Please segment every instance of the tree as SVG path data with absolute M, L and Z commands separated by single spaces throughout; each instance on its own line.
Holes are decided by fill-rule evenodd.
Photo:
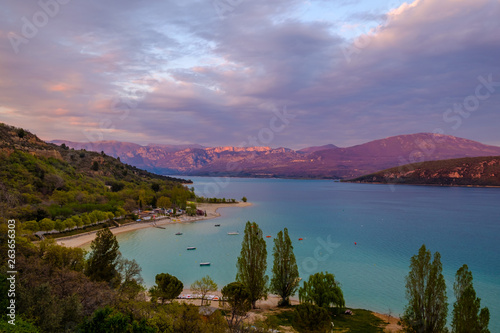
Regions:
M 115 286 L 119 281 L 119 275 L 117 269 L 117 260 L 119 257 L 119 243 L 108 227 L 97 232 L 96 238 L 91 242 L 91 252 L 87 262 L 86 275 L 90 277 L 91 280 L 96 281 L 105 281 L 110 283 L 110 285 Z
M 28 230 L 32 232 L 35 232 L 40 230 L 39 226 L 37 221 L 33 220 L 22 223 L 22 226 L 24 230 Z
M 72 217 L 72 219 L 75 223 L 75 224 L 78 228 L 82 226 L 83 225 L 83 221 L 82 218 L 76 215 Z
M 117 262 L 117 271 L 119 272 L 121 280 L 119 291 L 130 299 L 134 298 L 145 288 L 142 286 L 143 280 L 141 274 L 142 269 L 139 265 L 135 260 L 129 260 L 124 258 L 120 258 Z
M 203 322 L 200 317 L 198 307 L 191 304 L 186 304 L 184 303 L 179 306 L 178 318 L 181 320 L 174 320 L 173 328 L 174 332 L 185 333 L 200 333 L 204 332 L 203 326 Z
M 305 303 L 314 304 L 324 308 L 328 308 L 332 306 L 343 308 L 345 305 L 343 294 L 339 282 L 335 280 L 335 276 L 333 274 L 326 272 L 320 272 L 310 276 L 309 278 L 299 290 L 299 298 L 301 303 Z
M 131 332 L 152 333 L 157 331 L 153 328 L 148 326 L 144 320 L 140 321 L 133 320 L 132 316 L 123 313 L 116 309 L 107 306 L 107 307 L 95 311 L 91 318 L 87 319 L 80 327 L 79 331 L 83 333 L 114 333 Z
M 454 292 L 456 299 L 453 309 L 452 330 L 455 333 L 485 333 L 489 332 L 488 328 L 489 320 L 489 312 L 488 308 L 480 309 L 480 298 L 476 298 L 476 293 L 473 286 L 473 279 L 472 272 L 468 271 L 468 266 L 464 264 L 457 272 L 454 287 Z
M 160 184 L 156 183 L 154 183 L 151 185 L 151 189 L 155 192 L 158 192 L 160 189 Z
M 93 224 L 97 223 L 98 221 L 97 216 L 94 210 L 93 212 L 89 213 L 88 216 L 90 220 L 90 223 Z
M 289 237 L 287 228 L 285 228 L 284 232 L 280 231 L 274 241 L 274 246 L 273 253 L 274 259 L 273 270 L 273 274 L 270 285 L 271 291 L 281 296 L 281 300 L 278 305 L 282 306 L 289 305 L 289 297 L 295 294 L 298 288 L 299 282 L 300 280 L 292 243 Z
M 45 231 L 50 231 L 54 229 L 55 223 L 54 221 L 48 218 L 43 218 L 39 223 L 40 230 Z
M 247 202 L 247 198 L 244 196 L 244 198 L 243 196 L 241 200 L 244 202 Z
M 56 244 L 55 240 L 50 239 L 41 241 L 39 245 L 40 252 L 42 255 L 42 259 L 52 267 L 61 269 L 66 268 L 77 271 L 83 271 L 85 264 L 85 257 L 86 253 L 83 249 L 79 248 L 73 248 L 61 246 Z
M 25 130 L 21 128 L 17 130 L 17 134 L 19 138 L 24 138 L 26 134 Z
M 135 200 L 128 198 L 128 200 L 127 198 L 123 207 L 127 212 L 131 212 L 137 208 L 137 204 Z
M 186 214 L 190 216 L 194 216 L 197 215 L 197 209 L 195 204 L 194 203 L 190 203 L 186 208 Z
M 329 331 L 330 323 L 330 317 L 326 309 L 313 304 L 305 303 L 297 306 L 295 308 L 294 328 L 296 328 L 299 332 L 316 333 L 314 332 L 323 333 Z
M 201 294 L 201 306 L 203 306 L 204 300 L 207 293 L 211 291 L 212 292 L 217 291 L 217 284 L 207 275 L 200 280 L 196 280 L 190 287 L 193 292 Z
M 238 271 L 236 277 L 236 281 L 241 282 L 247 288 L 250 295 L 250 300 L 254 309 L 256 308 L 256 301 L 263 297 L 267 297 L 266 286 L 269 278 L 265 274 L 267 267 L 267 253 L 265 240 L 263 238 L 263 234 L 257 223 L 248 221 L 246 225 L 243 239 L 241 252 L 237 262 L 237 267 Z
M 176 277 L 171 275 L 167 273 L 161 273 L 156 275 L 155 279 L 156 285 L 151 288 L 150 287 L 151 301 L 156 304 L 157 299 L 160 299 L 162 304 L 166 301 L 170 301 L 174 299 L 179 296 L 183 289 L 183 284 Z
M 224 287 L 221 291 L 223 296 L 224 303 L 228 307 L 230 311 L 230 315 L 227 319 L 228 325 L 232 328 L 238 327 L 242 320 L 246 317 L 246 313 L 250 310 L 251 307 L 250 294 L 245 286 L 240 282 L 232 282 Z
M 157 201 L 157 207 L 164 208 L 166 209 L 171 207 L 172 204 L 170 198 L 163 196 L 161 196 Z
M 96 161 L 95 160 L 92 164 L 91 169 L 94 171 L 98 171 L 99 169 L 99 163 Z
M 126 211 L 122 208 L 121 207 L 117 208 L 117 209 L 115 213 L 115 218 L 121 218 L 125 216 L 126 215 Z
M 62 220 L 59 219 L 55 221 L 54 227 L 57 231 L 61 232 L 65 230 L 66 228 L 66 226 Z
M 88 214 L 84 213 L 86 214 L 84 214 L 81 216 L 83 224 L 86 226 L 90 224 L 91 222 L 89 217 Z
M 63 223 L 66 229 L 67 228 L 72 229 L 74 228 L 76 224 L 74 220 L 71 218 L 67 218 L 67 219 L 63 221 Z
M 418 255 L 414 255 L 411 259 L 410 270 L 409 274 L 406 278 L 406 296 L 408 303 L 401 319 L 401 323 L 405 331 L 429 333 L 432 332 L 441 332 L 445 330 L 448 304 L 447 301 L 445 280 L 442 274 L 442 266 L 439 252 L 436 252 L 431 263 L 431 253 L 423 244 L 419 251 Z

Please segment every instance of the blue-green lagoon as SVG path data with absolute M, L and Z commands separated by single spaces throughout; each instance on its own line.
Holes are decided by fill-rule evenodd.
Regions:
M 310 274 L 320 271 L 332 272 L 341 283 L 347 305 L 399 316 L 405 305 L 405 281 L 410 259 L 424 243 L 432 252 L 439 251 L 442 257 L 443 271 L 447 284 L 450 313 L 454 302 L 453 289 L 454 274 L 462 264 L 467 264 L 474 275 L 474 286 L 483 306 L 490 307 L 490 332 L 500 332 L 500 189 L 422 186 L 398 186 L 342 183 L 326 180 L 247 179 L 238 178 L 222 179 L 191 177 L 198 196 L 208 192 L 219 197 L 240 199 L 245 195 L 253 205 L 245 208 L 233 207 L 219 209 L 220 218 L 184 224 L 167 225 L 165 229 L 149 228 L 117 235 L 122 253 L 127 259 L 135 259 L 142 266 L 142 275 L 148 287 L 154 284 L 155 275 L 164 271 L 177 276 L 188 288 L 193 281 L 209 274 L 221 287 L 234 280 L 236 273 L 236 262 L 246 221 L 256 221 L 266 235 L 274 236 L 286 226 L 292 239 L 301 277 L 306 280 Z M 268 245 L 268 274 L 271 275 L 273 238 L 265 238 Z M 200 267 L 199 262 L 212 262 L 210 267 Z M 239 231 L 241 235 L 226 235 L 231 231 Z M 196 251 L 186 251 L 189 246 L 197 247 Z

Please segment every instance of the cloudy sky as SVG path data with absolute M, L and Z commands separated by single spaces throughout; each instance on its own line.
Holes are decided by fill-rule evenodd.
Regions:
M 153 143 L 175 144 L 196 143 L 208 146 L 231 145 L 260 145 L 295 148 L 330 143 L 347 146 L 394 135 L 434 131 L 500 146 L 500 0 L 417 0 L 407 3 L 396 0 L 202 0 L 164 1 L 142 0 L 3 0 L 0 12 L 0 121 L 31 130 L 44 139 L 64 139 L 76 141 L 119 140 L 142 144 Z

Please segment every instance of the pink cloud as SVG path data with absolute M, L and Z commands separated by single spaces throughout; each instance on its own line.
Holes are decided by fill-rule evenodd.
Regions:
M 59 84 L 50 85 L 48 88 L 49 91 L 58 92 L 66 92 L 70 91 L 75 90 L 75 87 L 65 83 L 57 83 Z

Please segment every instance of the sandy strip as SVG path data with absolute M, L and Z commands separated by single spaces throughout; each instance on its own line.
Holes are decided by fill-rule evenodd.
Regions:
M 158 226 L 169 224 L 182 223 L 188 223 L 202 220 L 213 219 L 222 215 L 216 211 L 220 208 L 231 207 L 245 207 L 253 205 L 248 202 L 240 202 L 238 203 L 219 203 L 213 204 L 203 203 L 197 205 L 197 209 L 206 211 L 207 216 L 183 216 L 172 218 L 159 218 L 155 221 Z M 88 233 L 56 239 L 57 244 L 69 247 L 81 247 L 91 242 L 96 236 L 96 230 Z M 119 227 L 110 228 L 113 234 L 129 232 L 140 229 L 153 227 L 151 224 L 152 221 L 146 221 L 144 222 L 138 222 L 132 223 Z
M 388 333 L 396 332 L 400 332 L 402 331 L 402 327 L 398 325 L 399 318 L 392 315 L 382 314 L 374 312 L 373 313 L 373 314 L 384 321 L 388 323 L 384 328 L 384 332 L 390 332 Z

